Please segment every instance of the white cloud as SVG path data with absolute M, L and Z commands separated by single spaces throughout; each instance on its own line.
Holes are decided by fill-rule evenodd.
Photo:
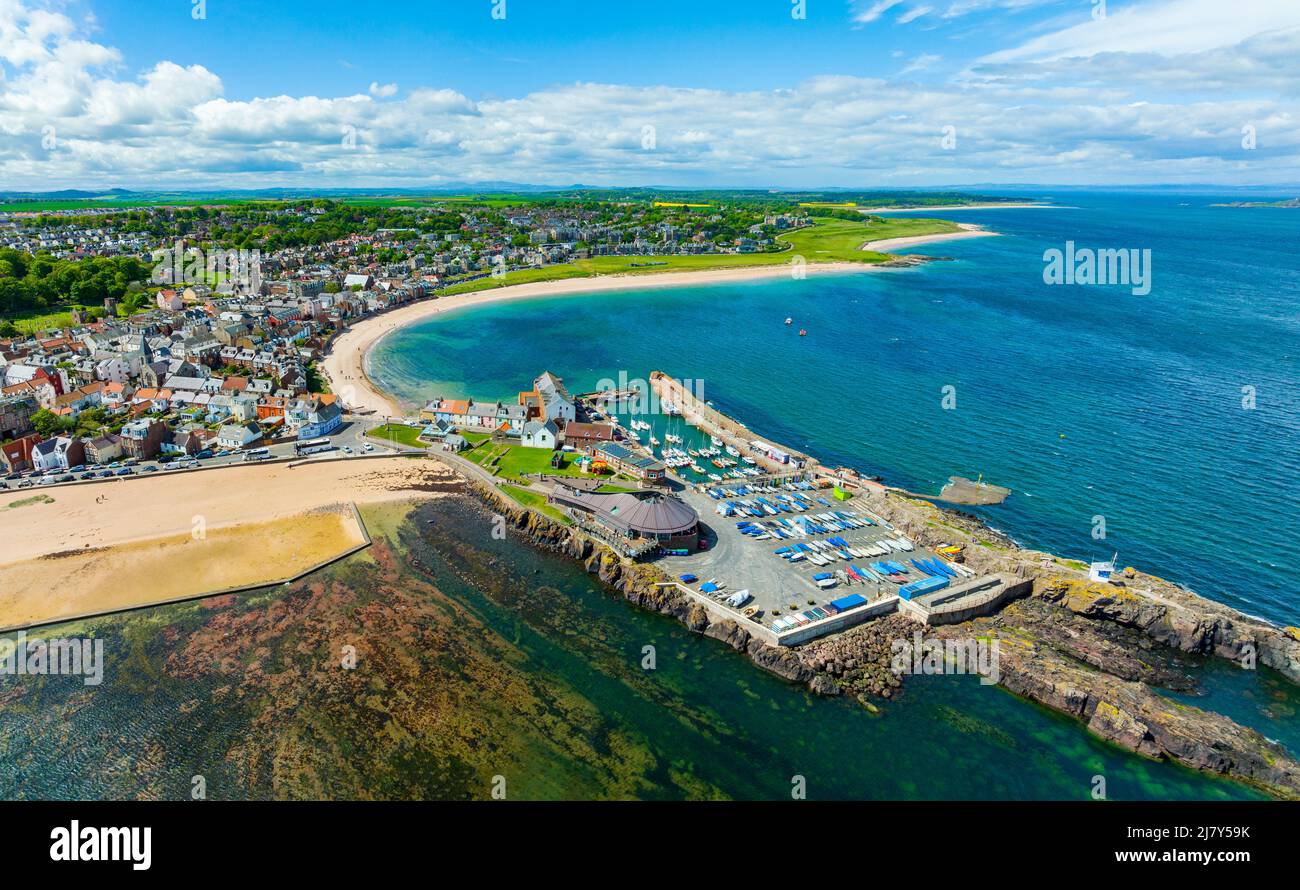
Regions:
M 899 24 L 907 24 L 933 11 L 933 7 L 929 6 L 919 6 L 910 9 L 900 14 L 895 21 Z
M 1106 17 L 1099 19 L 1088 18 L 1077 24 L 1035 38 L 1020 46 L 990 54 L 983 61 L 993 63 L 1015 61 L 1047 61 L 1070 57 L 1089 57 L 1103 53 L 1121 52 L 1169 55 L 1198 52 L 1237 44 L 1255 35 L 1276 30 L 1300 28 L 1300 5 L 1292 0 L 1164 0 L 1127 6 L 1109 5 Z
M 900 4 L 904 0 L 874 0 L 876 1 L 855 11 L 852 17 L 853 21 L 858 24 L 866 24 L 877 20 L 891 9 Z
M 1170 55 L 1110 50 L 1090 58 L 1057 57 L 1047 43 L 1028 55 L 983 62 L 963 80 L 926 83 L 827 74 L 759 92 L 593 83 L 562 84 L 516 96 L 476 101 L 454 90 L 379 84 L 354 95 L 225 97 L 219 76 L 184 59 L 159 61 L 139 76 L 122 76 L 120 53 L 85 38 L 66 16 L 33 14 L 16 0 L 0 0 L 0 189 L 132 186 L 424 186 L 456 180 L 509 180 L 550 183 L 801 186 L 978 182 L 1293 182 L 1300 167 L 1300 101 L 1295 78 L 1300 31 L 1276 29 L 1206 48 L 1201 36 L 1157 41 Z M 937 53 L 910 54 L 904 72 L 937 71 Z M 1260 150 L 1242 153 L 1239 129 L 1248 122 L 1258 129 Z M 959 150 L 944 151 L 939 140 L 948 125 L 957 128 Z M 45 150 L 40 134 L 49 125 L 59 134 L 55 151 Z M 642 131 L 655 127 L 655 148 L 643 149 Z M 1249 18 L 1255 0 L 1236 0 Z

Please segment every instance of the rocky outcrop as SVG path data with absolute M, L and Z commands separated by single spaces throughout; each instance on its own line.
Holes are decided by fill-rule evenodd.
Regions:
M 901 679 L 891 668 L 894 643 L 900 640 L 910 641 L 920 626 L 914 622 L 895 614 L 863 624 L 836 635 L 825 637 L 799 647 L 798 651 L 810 668 L 829 679 L 839 692 L 860 697 L 892 698 L 902 685 Z M 829 689 L 826 683 L 818 683 L 824 688 Z
M 1300 799 L 1300 766 L 1281 746 L 1224 716 L 1177 702 L 1157 692 L 1146 682 L 1124 678 L 1116 674 L 1141 675 L 1146 681 L 1168 683 L 1186 675 L 1177 662 L 1165 663 L 1159 656 L 1160 650 L 1141 652 L 1141 631 L 1093 623 L 1041 600 L 1016 602 L 1001 614 L 936 629 L 935 636 L 944 639 L 983 639 L 997 642 L 997 681 L 1007 690 L 1082 721 L 1094 734 L 1136 753 L 1235 778 L 1279 797 Z
M 1034 596 L 1013 603 L 995 615 L 924 631 L 932 638 L 998 640 L 998 682 L 1007 690 L 1082 721 L 1093 733 L 1133 752 L 1236 778 L 1279 797 L 1300 799 L 1300 766 L 1279 746 L 1226 717 L 1178 703 L 1154 691 L 1148 683 L 1175 689 L 1192 688 L 1187 666 L 1177 662 L 1178 653 L 1214 654 L 1236 659 L 1255 647 L 1259 660 L 1296 680 L 1300 675 L 1300 632 L 1294 635 L 1189 594 L 1187 599 L 1096 584 L 1052 574 L 1022 556 L 1027 552 L 1009 548 L 1010 558 L 991 548 L 970 561 L 980 571 L 998 570 L 1034 580 Z M 676 618 L 689 629 L 746 653 L 758 667 L 824 695 L 852 695 L 873 711 L 872 699 L 896 696 L 903 680 L 891 669 L 895 641 L 912 639 L 919 626 L 900 615 L 887 616 L 796 648 L 773 647 L 755 638 L 734 619 L 713 620 L 702 604 L 685 595 L 654 565 L 628 562 L 611 550 L 538 513 L 520 507 L 488 485 L 475 485 L 471 489 L 535 545 L 570 557 L 630 603 Z M 905 533 L 928 544 L 939 543 L 931 529 L 899 523 Z M 1165 658 L 1156 643 L 1170 647 Z
M 1155 640 L 1184 652 L 1219 656 L 1249 667 L 1257 663 L 1273 668 L 1294 681 L 1300 682 L 1300 641 L 1285 629 L 1276 627 L 1185 591 L 1176 599 L 1177 591 L 1140 592 L 1130 588 L 1057 575 L 1043 578 L 1036 584 L 1035 595 L 1089 619 L 1110 621 L 1122 626 L 1136 628 Z
M 794 650 L 768 645 L 754 638 L 734 620 L 726 619 L 714 622 L 701 604 L 683 594 L 667 576 L 651 565 L 626 561 L 607 546 L 598 544 L 545 516 L 518 506 L 490 486 L 477 484 L 470 489 L 493 510 L 504 516 L 508 524 L 535 545 L 579 560 L 587 571 L 630 603 L 677 619 L 693 632 L 721 640 L 739 651 L 745 651 L 757 666 L 793 682 L 811 684 L 818 676 Z M 820 679 L 813 691 L 836 694 L 835 684 Z

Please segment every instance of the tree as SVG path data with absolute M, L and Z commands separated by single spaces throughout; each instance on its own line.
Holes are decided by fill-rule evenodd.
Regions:
M 46 409 L 40 409 L 31 416 L 31 423 L 34 429 L 44 438 L 55 436 L 72 428 L 72 422 L 58 416 Z

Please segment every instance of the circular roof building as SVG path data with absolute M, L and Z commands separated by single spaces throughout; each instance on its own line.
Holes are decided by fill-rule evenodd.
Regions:
M 629 538 L 646 538 L 664 542 L 674 542 L 689 538 L 698 538 L 699 516 L 694 509 L 676 497 L 661 493 L 636 494 L 632 493 L 598 493 L 578 490 L 557 484 L 550 497 L 551 502 L 567 508 L 581 518 L 589 520 Z

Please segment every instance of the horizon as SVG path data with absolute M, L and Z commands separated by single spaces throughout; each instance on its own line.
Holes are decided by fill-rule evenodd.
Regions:
M 126 0 L 0 0 L 0 190 L 26 192 L 67 190 L 441 189 L 454 182 L 582 182 L 590 188 L 838 190 L 954 188 L 1294 188 L 1300 161 L 1300 103 L 1294 90 L 1300 53 L 1300 11 L 1266 0 L 911 0 L 774 0 L 764 4 L 629 3 L 592 14 L 573 1 L 491 0 L 470 4 L 393 3 L 366 19 L 340 0 L 292 0 L 265 9 L 245 0 L 191 0 L 145 18 Z

